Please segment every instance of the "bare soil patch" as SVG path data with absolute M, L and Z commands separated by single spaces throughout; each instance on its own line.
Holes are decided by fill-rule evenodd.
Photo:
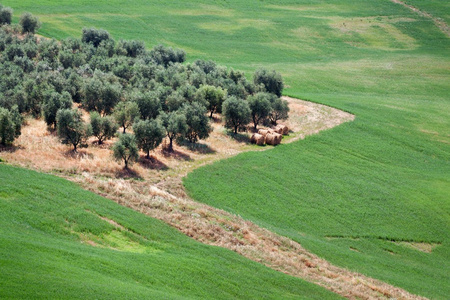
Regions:
M 237 139 L 230 136 L 218 121 L 212 123 L 214 130 L 209 138 L 196 147 L 182 147 L 175 144 L 175 152 L 169 153 L 161 146 L 152 153 L 153 161 L 142 158 L 128 170 L 113 160 L 109 149 L 114 141 L 106 141 L 104 145 L 97 145 L 94 137 L 90 139 L 88 148 L 80 150 L 79 154 L 68 155 L 69 147 L 59 143 L 56 136 L 47 131 L 45 123 L 41 120 L 30 119 L 22 131 L 22 135 L 16 141 L 14 151 L 0 151 L 0 157 L 10 163 L 45 172 L 56 174 L 78 183 L 83 187 L 118 203 L 164 221 L 189 236 L 203 243 L 224 247 L 281 272 L 302 278 L 320 285 L 343 296 L 353 299 L 377 299 L 382 298 L 421 299 L 405 291 L 369 277 L 334 266 L 306 250 L 298 243 L 273 233 L 239 217 L 226 212 L 194 201 L 186 196 L 181 179 L 189 172 L 197 167 L 247 151 L 258 151 L 270 149 L 270 146 L 260 147 L 246 143 L 251 133 L 242 133 Z M 294 141 L 354 119 L 353 115 L 326 106 L 286 97 L 291 109 L 289 121 L 283 123 L 292 129 L 290 136 L 282 143 Z M 92 238 L 85 238 L 86 243 L 96 246 Z

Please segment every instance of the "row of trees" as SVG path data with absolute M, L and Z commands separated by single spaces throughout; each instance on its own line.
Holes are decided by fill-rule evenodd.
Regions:
M 27 12 L 23 14 L 22 14 L 19 22 L 21 31 L 23 34 L 30 33 L 34 33 L 40 28 L 41 24 L 38 19 L 38 18 Z M 5 25 L 10 25 L 12 20 L 13 13 L 13 9 L 9 7 L 4 7 L 1 3 L 0 5 L 0 26 Z
M 131 128 L 139 148 L 149 156 L 149 152 L 160 144 L 165 136 L 169 141 L 168 151 L 172 151 L 174 140 L 185 139 L 192 143 L 207 138 L 211 130 L 210 121 L 214 114 L 222 114 L 226 127 L 236 132 L 252 122 L 254 128 L 263 123 L 275 123 L 279 120 L 287 118 L 288 107 L 286 102 L 279 98 L 283 88 L 283 82 L 280 74 L 274 71 L 260 70 L 256 71 L 251 82 L 243 72 L 219 66 L 213 61 L 198 60 L 192 63 L 185 63 L 186 53 L 182 50 L 159 45 L 148 51 L 142 41 L 114 40 L 106 30 L 84 27 L 81 39 L 68 38 L 59 42 L 52 39 L 37 39 L 31 30 L 20 40 L 12 27 L 2 25 L 0 33 L 0 106 L 12 115 L 28 114 L 46 121 L 49 130 L 56 130 L 63 143 L 72 144 L 75 150 L 84 144 L 88 136 L 95 135 L 100 143 L 114 136 L 120 127 L 123 135 Z M 74 102 L 92 114 L 90 124 L 82 123 L 81 112 L 71 109 Z M 5 143 L 13 142 L 10 137 Z

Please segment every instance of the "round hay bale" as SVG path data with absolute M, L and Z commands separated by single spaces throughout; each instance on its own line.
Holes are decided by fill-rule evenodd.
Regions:
M 265 137 L 263 135 L 256 133 L 252 135 L 250 140 L 251 142 L 251 143 L 259 145 L 264 145 L 265 141 Z
M 273 133 L 275 141 L 276 146 L 277 145 L 281 143 L 282 139 L 282 135 L 277 133 Z
M 282 135 L 277 133 L 271 133 L 266 135 L 266 144 L 275 146 L 281 143 Z
M 274 129 L 273 127 L 273 131 L 278 134 L 282 134 L 283 130 L 280 125 L 277 125 Z
M 258 134 L 265 136 L 264 137 L 272 131 L 268 129 L 259 129 L 258 132 Z
M 281 126 L 283 126 L 283 130 L 282 134 L 284 135 L 288 135 L 289 134 L 289 130 L 288 126 L 284 125 Z

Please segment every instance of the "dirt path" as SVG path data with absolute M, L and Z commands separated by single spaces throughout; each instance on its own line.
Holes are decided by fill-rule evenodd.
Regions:
M 420 15 L 425 17 L 431 19 L 440 30 L 448 37 L 450 37 L 450 28 L 449 26 L 443 19 L 435 17 L 429 13 L 421 10 L 411 5 L 405 3 L 405 2 L 398 0 L 390 0 L 393 2 L 397 4 L 399 4 L 417 13 Z
M 143 159 L 133 167 L 133 172 L 123 172 L 122 167 L 112 160 L 109 149 L 112 141 L 98 147 L 92 139 L 90 147 L 74 155 L 69 148 L 58 143 L 55 136 L 47 132 L 44 121 L 30 119 L 16 142 L 16 146 L 0 153 L 1 157 L 10 163 L 62 176 L 78 183 L 84 188 L 126 206 L 168 223 L 187 235 L 206 244 L 224 247 L 281 272 L 313 282 L 350 299 L 422 299 L 403 290 L 357 273 L 335 266 L 307 251 L 298 243 L 273 233 L 239 217 L 226 212 L 194 201 L 186 196 L 181 180 L 185 175 L 197 167 L 247 151 L 267 150 L 272 147 L 258 147 L 248 144 L 248 134 L 231 137 L 224 131 L 219 120 L 213 123 L 214 130 L 210 137 L 195 149 L 176 146 L 174 154 L 167 154 L 161 148 L 156 151 L 153 162 Z M 289 121 L 285 123 L 294 130 L 284 142 L 291 142 L 354 119 L 353 115 L 326 106 L 286 97 L 291 109 Z

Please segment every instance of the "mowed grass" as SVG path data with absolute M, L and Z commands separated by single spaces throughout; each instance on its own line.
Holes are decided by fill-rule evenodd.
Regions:
M 349 0 L 329 1 L 306 0 L 302 1 L 117 1 L 99 2 L 75 0 L 65 1 L 2 1 L 15 8 L 16 19 L 23 11 L 32 11 L 45 23 L 39 33 L 58 38 L 79 36 L 83 26 L 101 27 L 110 31 L 116 39 L 143 39 L 150 48 L 159 43 L 186 49 L 190 61 L 200 58 L 209 59 L 251 73 L 259 67 L 279 70 L 283 75 L 287 86 L 285 94 L 326 104 L 354 113 L 356 121 L 289 145 L 283 145 L 269 151 L 245 154 L 195 171 L 186 178 L 185 185 L 195 199 L 235 213 L 296 240 L 309 249 L 336 264 L 356 270 L 428 297 L 446 299 L 450 293 L 449 263 L 450 201 L 450 100 L 450 41 L 433 22 L 402 6 L 388 1 L 366 1 L 361 5 Z M 406 1 L 447 21 L 449 13 L 446 1 Z
M 339 298 L 334 294 L 313 284 L 272 270 L 225 249 L 204 245 L 189 238 L 163 223 L 84 190 L 72 183 L 60 178 L 0 164 L 0 264 L 1 298 L 29 298 L 72 299 L 76 298 L 129 299 L 227 299 L 235 298 L 308 299 L 328 299 Z

